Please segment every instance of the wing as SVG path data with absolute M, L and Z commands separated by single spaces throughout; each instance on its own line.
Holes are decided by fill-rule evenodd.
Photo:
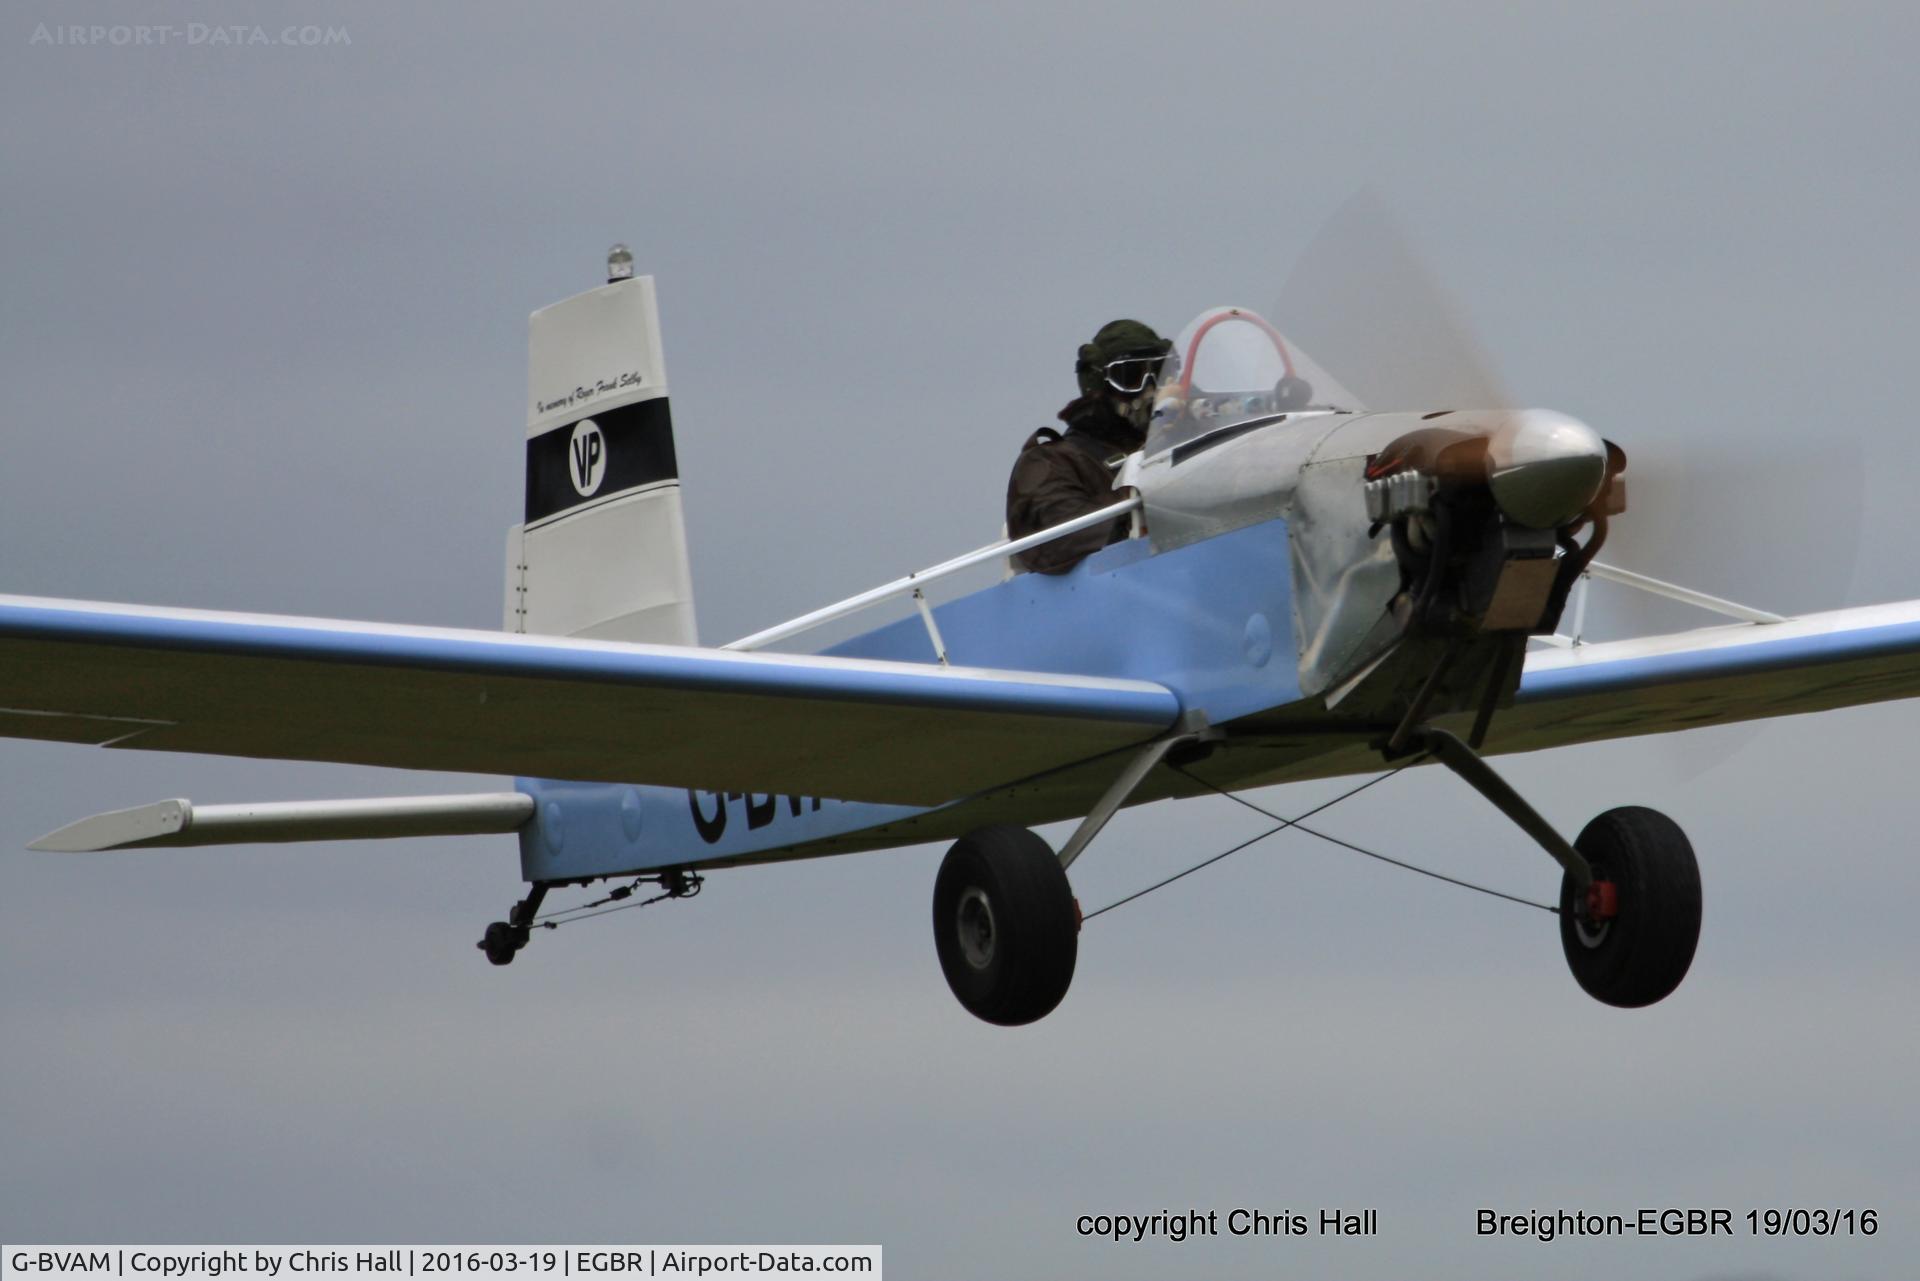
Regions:
M 1496 718 L 1491 750 L 1521 751 L 1593 740 L 1663 732 L 1726 722 L 1759 719 L 1920 696 L 1920 600 L 1810 614 L 1779 622 L 1718 627 L 1667 636 L 1595 644 L 1530 654 L 1514 706 Z
M 1181 711 L 1175 694 L 1155 683 L 876 661 L 752 653 L 0 596 L 0 735 L 118 747 L 809 796 L 933 805 L 1152 737 L 1171 727 Z

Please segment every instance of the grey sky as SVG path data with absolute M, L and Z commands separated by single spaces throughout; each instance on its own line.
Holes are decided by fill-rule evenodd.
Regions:
M 527 311 L 587 287 L 616 238 L 658 279 L 703 637 L 716 643 L 990 539 L 1016 445 L 1071 395 L 1071 350 L 1105 319 L 1131 313 L 1169 330 L 1218 302 L 1266 307 L 1321 223 L 1363 184 L 1390 202 L 1523 401 L 1572 411 L 1647 459 L 1684 451 L 1684 500 L 1640 512 L 1670 559 L 1644 568 L 1779 610 L 1912 597 L 1914 211 L 1915 15 L 1904 5 L 951 6 L 271 7 L 272 16 L 189 4 L 12 7 L 0 25 L 0 361 L 7 393 L 0 485 L 1 591 L 495 627 L 504 529 L 518 508 Z M 1671 1001 L 1635 1014 L 1597 1007 L 1566 976 L 1551 919 L 1281 838 L 1090 925 L 1068 1001 L 1039 1026 L 1008 1033 L 966 1017 L 941 982 L 925 920 L 937 848 L 716 876 L 703 898 L 545 936 L 509 971 L 492 971 L 470 945 L 518 890 L 508 838 L 57 859 L 18 851 L 77 815 L 177 794 L 212 801 L 491 788 L 495 781 L 0 743 L 0 871 L 9 927 L 0 937 L 0 1239 L 881 1241 L 897 1277 L 1567 1276 L 1897 1278 L 1916 1251 L 1916 871 L 1909 847 L 1911 705 L 1511 760 L 1508 773 L 1568 829 L 1617 803 L 1668 809 L 1701 851 L 1708 919 L 1695 971 Z M 1476 1242 L 1471 1212 L 1496 1207 L 1877 1206 L 1880 1235 L 1850 1242 Z M 1542 897 L 1552 870 L 1447 777 L 1403 776 L 1327 816 L 1340 835 Z M 1083 1211 L 1377 1205 L 1378 1240 L 1108 1246 L 1073 1234 Z M 1082 902 L 1096 906 L 1260 829 L 1224 800 L 1126 814 L 1074 870 Z M 351 43 L 327 48 L 46 46 L 38 24 L 236 22 L 341 26 Z M 1293 813 L 1341 790 L 1316 784 L 1258 798 Z

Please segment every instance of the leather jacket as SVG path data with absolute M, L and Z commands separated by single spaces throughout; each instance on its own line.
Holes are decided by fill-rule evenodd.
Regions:
M 1069 429 L 1063 434 L 1044 427 L 1031 435 L 1023 446 L 1009 479 L 1006 514 L 1009 537 L 1020 538 L 1112 504 L 1122 498 L 1112 487 L 1117 466 L 1136 445 L 1119 440 L 1134 433 L 1095 398 L 1084 397 L 1069 404 L 1059 416 Z M 1056 574 L 1065 573 L 1094 551 L 1128 537 L 1130 518 L 1124 515 L 1107 525 L 1096 526 L 1030 549 L 1013 557 L 1016 570 Z

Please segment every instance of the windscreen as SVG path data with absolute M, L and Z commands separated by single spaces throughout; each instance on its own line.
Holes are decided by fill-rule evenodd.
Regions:
M 1311 410 L 1361 410 L 1362 403 L 1261 316 L 1244 308 L 1219 307 L 1200 314 L 1180 332 L 1163 372 L 1144 451 L 1150 455 L 1223 428 L 1255 419 Z

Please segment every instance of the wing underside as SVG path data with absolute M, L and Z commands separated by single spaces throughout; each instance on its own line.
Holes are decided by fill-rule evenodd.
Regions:
M 1153 683 L 865 661 L 754 654 L 0 597 L 0 735 L 119 747 L 822 796 L 928 806 L 973 796 L 997 817 L 1033 822 L 1080 811 L 1108 782 L 1103 756 L 1163 733 L 1179 716 L 1178 698 Z M 1496 718 L 1487 751 L 1502 754 L 1920 696 L 1920 601 L 1531 654 L 1515 704 Z M 1276 734 L 1261 715 L 1230 727 L 1218 757 L 1196 771 L 1212 784 L 1238 788 L 1365 771 L 1379 764 L 1364 735 L 1321 712 Z M 1196 793 L 1196 784 L 1170 776 L 1142 789 L 1137 799 Z
M 1790 715 L 1920 696 L 1920 601 L 1812 614 L 1772 624 L 1717 627 L 1659 637 L 1588 645 L 1530 655 L 1516 703 L 1496 716 L 1486 752 L 1508 754 L 1612 738 L 1657 734 L 1720 723 Z M 1385 767 L 1374 743 L 1382 732 L 1329 715 L 1316 699 L 1228 723 L 1210 755 L 1176 769 L 1157 769 L 1129 799 L 1129 804 L 1372 772 Z M 1061 768 L 878 828 L 811 844 L 802 853 L 832 853 L 952 837 L 985 823 L 1039 824 L 1083 815 L 1114 779 L 1128 755 L 1116 753 Z M 1444 717 L 1443 723 L 1464 735 L 1472 716 Z M 775 850 L 744 857 L 741 862 L 790 856 L 794 851 Z
M 873 661 L 761 654 L 0 596 L 0 736 L 151 750 L 355 763 L 390 767 L 767 792 L 932 806 L 1154 737 L 1178 719 L 1179 699 L 1155 683 Z

